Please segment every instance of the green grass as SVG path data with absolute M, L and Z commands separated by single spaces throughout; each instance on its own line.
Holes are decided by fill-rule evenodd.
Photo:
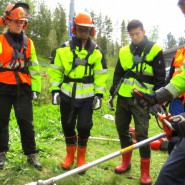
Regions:
M 40 151 L 38 157 L 43 166 L 43 170 L 39 171 L 27 164 L 26 158 L 23 154 L 20 142 L 20 136 L 18 126 L 17 126 L 13 111 L 12 112 L 10 123 L 10 149 L 7 155 L 7 161 L 4 170 L 0 170 L 0 185 L 23 185 L 32 182 L 36 182 L 39 180 L 45 180 L 59 175 L 66 172 L 61 169 L 60 164 L 65 156 L 65 144 L 61 127 L 59 110 L 59 106 L 55 106 L 50 103 L 44 104 L 45 100 L 49 100 L 51 97 L 47 89 L 48 86 L 47 79 L 43 79 L 44 83 L 45 94 L 40 97 L 41 98 L 34 103 L 34 121 L 37 145 Z M 138 185 L 140 176 L 140 159 L 138 149 L 133 150 L 132 165 L 132 169 L 127 173 L 123 175 L 118 175 L 114 174 L 114 167 L 121 162 L 121 155 L 91 168 L 82 176 L 77 174 L 63 179 L 57 182 L 57 185 Z M 104 141 L 89 139 L 87 154 L 87 162 L 89 163 L 102 157 L 113 153 L 120 150 L 120 146 L 119 142 L 113 141 Z M 91 137 L 97 137 L 113 139 L 118 139 L 116 128 L 114 122 L 106 119 L 102 117 L 102 110 L 94 111 L 93 120 L 94 125 L 91 131 Z M 167 152 L 161 151 L 152 151 L 151 166 L 151 176 L 154 183 L 157 176 L 168 155 Z M 152 136 L 162 132 L 156 123 L 156 121 L 153 117 L 150 121 L 149 135 Z M 114 115 L 114 111 L 108 110 L 107 103 L 108 95 L 103 102 L 104 113 Z M 108 82 L 108 90 L 112 82 L 113 68 L 110 68 L 110 76 Z M 74 164 L 73 169 L 77 166 Z M 133 127 L 134 123 L 132 123 Z

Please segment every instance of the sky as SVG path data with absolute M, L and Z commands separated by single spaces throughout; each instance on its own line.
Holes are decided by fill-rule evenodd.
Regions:
M 75 12 L 84 11 L 86 8 L 89 12 L 94 11 L 98 16 L 101 11 L 101 15 L 107 15 L 113 21 L 113 26 L 120 25 L 123 20 L 128 21 L 134 19 L 139 19 L 143 24 L 146 31 L 146 36 L 149 32 L 155 26 L 159 26 L 159 43 L 162 44 L 166 38 L 167 34 L 171 32 L 173 36 L 177 39 L 182 36 L 185 37 L 185 18 L 177 5 L 178 0 L 75 0 Z M 51 8 L 55 8 L 59 2 L 63 6 L 66 11 L 68 17 L 69 14 L 70 0 L 45 0 L 46 4 Z

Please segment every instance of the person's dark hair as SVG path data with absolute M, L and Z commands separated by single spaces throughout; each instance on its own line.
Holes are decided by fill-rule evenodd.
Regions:
M 127 26 L 127 30 L 129 33 L 132 29 L 141 28 L 141 30 L 145 30 L 144 29 L 142 22 L 138 20 L 134 19 L 135 20 L 130 21 Z

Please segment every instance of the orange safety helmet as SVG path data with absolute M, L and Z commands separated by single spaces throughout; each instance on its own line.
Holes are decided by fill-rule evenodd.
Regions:
M 92 29 L 90 35 L 93 36 L 96 34 L 95 26 L 93 21 L 91 17 L 88 13 L 78 13 L 75 17 L 73 21 L 73 25 L 71 29 L 72 30 L 72 34 L 76 35 L 76 25 L 87 27 L 93 28 Z
M 24 3 L 15 3 L 17 4 L 10 5 L 7 7 L 5 12 L 3 16 L 0 17 L 0 25 L 2 26 L 6 26 L 6 20 L 24 20 L 25 22 L 25 26 L 24 24 L 23 29 L 26 29 L 28 25 L 28 20 L 27 15 L 28 17 L 27 13 L 29 12 L 29 8 L 28 4 Z

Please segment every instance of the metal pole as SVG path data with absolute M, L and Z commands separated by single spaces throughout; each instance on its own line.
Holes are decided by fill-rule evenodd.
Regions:
M 120 142 L 120 140 L 118 139 L 112 139 L 104 138 L 94 137 L 90 137 L 88 138 L 92 140 L 96 140 L 109 141 L 113 141 Z
M 70 1 L 69 16 L 69 22 L 68 25 L 69 23 L 68 31 L 68 35 L 70 41 L 72 37 L 72 35 L 71 28 L 73 23 L 73 19 L 75 14 L 75 4 L 74 0 L 72 0 Z
M 149 138 L 137 143 L 122 149 L 121 150 L 108 155 L 98 159 L 94 161 L 77 168 L 74 169 L 65 173 L 49 179 L 45 180 L 39 180 L 36 182 L 32 182 L 25 185 L 52 185 L 56 182 L 62 179 L 75 174 L 79 173 L 99 164 L 109 160 L 118 156 L 129 152 L 146 144 L 163 137 L 166 136 L 166 133 L 161 133 L 157 135 Z

